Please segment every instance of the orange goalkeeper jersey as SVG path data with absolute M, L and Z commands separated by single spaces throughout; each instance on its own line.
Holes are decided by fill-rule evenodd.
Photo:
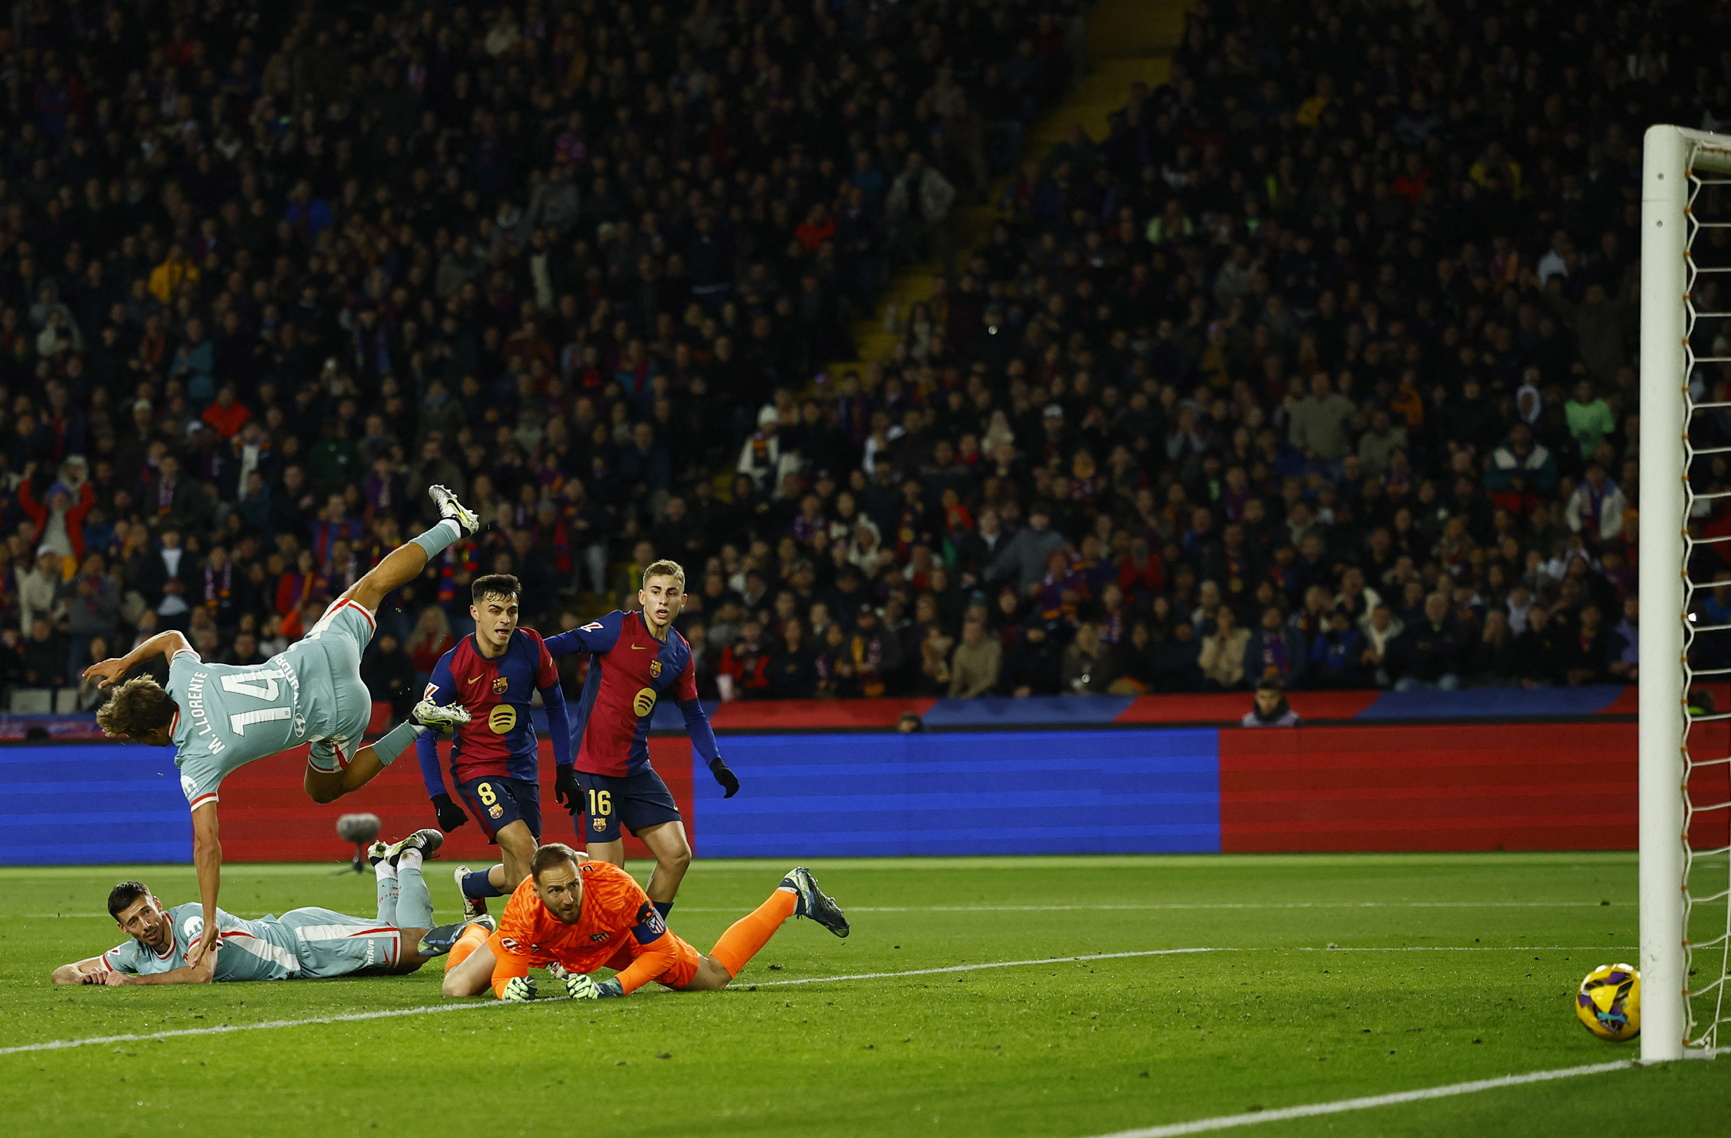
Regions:
M 583 890 L 579 921 L 568 926 L 550 913 L 537 894 L 533 877 L 525 879 L 515 890 L 489 943 L 496 961 L 492 982 L 497 994 L 512 977 L 526 975 L 530 967 L 544 967 L 556 961 L 572 972 L 590 973 L 604 966 L 623 947 L 634 959 L 617 977 L 625 994 L 665 974 L 680 958 L 678 938 L 670 934 L 642 888 L 623 869 L 603 861 L 584 861 L 578 871 Z

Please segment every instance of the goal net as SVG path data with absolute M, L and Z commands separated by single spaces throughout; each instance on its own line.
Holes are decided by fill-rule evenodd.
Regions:
M 1731 589 L 1715 589 L 1722 573 L 1731 581 L 1731 311 L 1731 136 L 1655 125 L 1645 133 L 1642 207 L 1639 552 L 1640 965 L 1642 972 L 1642 1059 L 1651 1061 L 1714 1055 L 1731 1014 L 1727 991 L 1731 967 L 1731 784 Z

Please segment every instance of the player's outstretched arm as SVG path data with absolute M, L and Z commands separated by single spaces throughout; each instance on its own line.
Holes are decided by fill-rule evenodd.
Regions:
M 99 679 L 98 688 L 109 688 L 133 668 L 157 654 L 170 659 L 179 651 L 194 651 L 183 633 L 173 630 L 167 630 L 149 638 L 122 657 L 108 659 L 90 666 L 81 674 L 84 680 Z
M 599 619 L 576 628 L 544 639 L 544 643 L 549 654 L 554 658 L 577 653 L 603 653 L 611 650 L 618 641 L 624 616 L 623 612 L 616 610 Z
M 89 982 L 115 986 L 177 984 L 207 984 L 213 981 L 215 964 L 222 947 L 219 941 L 213 948 L 203 953 L 197 962 L 165 973 L 147 974 L 131 974 L 108 970 L 100 979 Z
M 193 835 L 193 857 L 203 911 L 204 928 L 200 939 L 188 949 L 186 959 L 189 965 L 197 964 L 208 955 L 214 964 L 214 952 L 210 951 L 220 935 L 217 904 L 220 887 L 221 859 L 217 803 L 212 799 L 192 811 Z
M 102 984 L 104 972 L 108 971 L 100 956 L 62 965 L 55 969 L 51 975 L 52 984 L 61 985 Z

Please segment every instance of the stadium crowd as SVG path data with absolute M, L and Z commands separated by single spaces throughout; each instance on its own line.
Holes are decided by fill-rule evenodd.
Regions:
M 0 138 L 0 431 L 4 680 L 20 687 L 67 686 L 83 665 L 171 625 L 215 659 L 263 661 L 427 515 L 426 485 L 451 484 L 496 525 L 386 606 L 365 668 L 376 696 L 403 704 L 466 623 L 468 578 L 508 570 L 524 580 L 524 622 L 549 629 L 633 600 L 636 570 L 660 556 L 686 564 L 700 693 L 721 698 L 1142 692 L 1314 687 L 1574 684 L 1634 678 L 1637 267 L 1641 129 L 1731 120 L 1727 56 L 1673 4 L 1240 1 L 1197 5 L 1165 86 L 1134 89 L 1103 139 L 1076 129 L 1048 155 L 1022 155 L 1024 125 L 1065 91 L 1079 63 L 1081 6 L 1067 0 L 743 0 L 685 5 L 405 3 L 391 13 L 337 5 L 135 4 L 24 4 L 6 52 L 10 121 Z M 896 264 L 929 255 L 950 266 L 930 300 L 905 313 L 894 359 L 825 376 Z M 984 247 L 955 251 L 946 219 L 1010 173 Z M 1731 565 L 1703 602 L 1731 608 Z M 1704 487 L 1726 480 L 1723 459 L 1696 467 Z

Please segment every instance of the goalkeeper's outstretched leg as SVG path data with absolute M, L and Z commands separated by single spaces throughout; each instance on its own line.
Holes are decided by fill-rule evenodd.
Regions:
M 736 922 L 722 936 L 709 953 L 703 956 L 695 974 L 689 982 L 676 987 L 683 991 L 719 990 L 726 987 L 764 946 L 789 917 L 804 917 L 814 920 L 839 937 L 847 937 L 850 927 L 840 906 L 820 890 L 811 872 L 804 867 L 796 867 L 757 910 Z

